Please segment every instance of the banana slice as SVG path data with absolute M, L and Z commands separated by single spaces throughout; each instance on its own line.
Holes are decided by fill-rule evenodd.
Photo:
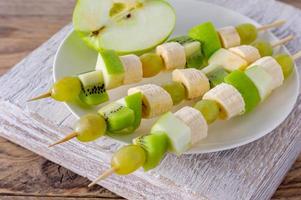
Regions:
M 200 97 L 206 92 L 210 89 L 210 84 L 208 79 L 204 73 L 199 70 L 198 70 L 191 68 L 189 69 L 177 69 L 172 72 L 172 77 L 173 81 L 182 83 L 185 86 L 187 94 L 187 98 L 190 99 L 194 99 Z
M 205 118 L 204 117 L 201 112 L 191 107 L 187 106 L 179 110 L 175 113 L 175 116 L 186 124 L 191 130 L 191 144 L 192 146 L 196 144 L 201 140 L 207 137 L 208 129 L 208 125 Z
M 225 83 L 221 83 L 223 84 L 218 85 L 206 93 L 203 97 L 203 99 L 212 100 L 218 102 L 222 109 L 221 115 L 220 117 L 227 120 L 235 116 L 243 114 L 245 111 L 245 104 L 244 100 L 242 96 L 236 88 L 231 85 Z
M 237 46 L 239 46 L 241 42 L 239 33 L 237 32 L 236 28 L 232 26 L 227 26 L 229 27 L 224 27 L 218 30 L 218 33 L 223 47 L 228 49 L 229 48 Z
M 156 49 L 156 53 L 161 56 L 164 62 L 166 70 L 172 70 L 178 68 L 184 68 L 186 64 L 186 56 L 184 47 L 180 44 L 176 42 L 169 42 L 171 43 L 166 43 L 159 45 Z
M 270 56 L 266 56 L 258 60 L 249 66 L 249 68 L 250 68 L 254 66 L 259 66 L 267 72 L 272 78 L 272 90 L 282 85 L 284 80 L 284 77 L 281 66 L 279 64 L 274 58 Z
M 130 55 L 120 56 L 120 59 L 124 67 L 125 73 L 123 83 L 126 84 L 130 84 L 140 82 L 143 78 L 142 64 L 138 56 L 131 54 L 133 55 Z
M 231 52 L 236 54 L 242 58 L 247 61 L 248 65 L 252 63 L 261 58 L 261 56 L 257 48 L 254 47 L 250 45 L 243 45 L 235 47 L 229 49 Z
M 172 99 L 168 92 L 167 92 L 162 88 L 156 85 L 152 84 L 147 84 L 145 85 L 134 87 L 129 89 L 128 92 L 129 95 L 134 93 L 141 92 L 143 96 L 142 102 L 143 102 L 142 114 L 143 118 L 152 118 L 161 115 L 166 112 L 172 109 L 173 103 Z
M 217 65 L 224 66 L 222 67 L 229 71 L 240 70 L 244 70 L 247 66 L 248 65 L 247 61 L 243 59 L 239 56 L 235 54 L 228 50 L 224 49 L 220 49 L 214 53 L 210 58 L 208 62 L 211 65 Z

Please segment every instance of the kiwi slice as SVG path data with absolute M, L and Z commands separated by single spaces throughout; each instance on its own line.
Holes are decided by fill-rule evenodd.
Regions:
M 91 72 L 83 73 L 78 76 L 81 82 L 81 92 L 79 96 L 80 100 L 84 103 L 88 105 L 98 105 L 105 102 L 109 100 L 109 97 L 107 92 L 105 88 L 103 76 L 101 71 L 93 71 Z
M 97 112 L 101 115 L 102 115 L 107 123 L 108 131 L 110 132 L 119 131 L 132 125 L 135 119 L 135 116 L 134 111 L 119 103 L 115 102 L 112 103 L 107 105 L 102 108 Z
M 187 60 L 186 67 L 189 68 L 202 69 L 208 65 L 208 60 L 203 54 L 200 50 L 199 52 L 197 52 L 191 55 Z
M 188 34 L 191 38 L 201 42 L 204 55 L 206 58 L 210 58 L 211 55 L 219 49 L 221 48 L 221 45 L 218 34 L 212 22 L 207 22 L 196 26 L 191 29 L 190 29 Z
M 140 93 L 135 93 L 127 96 L 102 108 L 98 111 L 104 117 L 108 123 L 108 129 L 107 134 L 118 135 L 132 134 L 139 126 L 141 122 L 142 116 L 142 94 Z
M 210 84 L 211 89 L 212 88 L 224 82 L 224 78 L 229 74 L 226 70 L 221 67 L 218 68 L 208 73 L 207 76 L 209 80 Z
M 149 135 L 141 136 L 133 140 L 133 143 L 140 146 L 145 150 L 146 154 L 146 160 L 143 166 L 144 170 L 147 171 L 152 169 L 159 165 L 160 162 L 163 158 L 168 148 L 168 138 L 167 138 L 166 134 L 153 134 Z
M 196 41 L 197 40 L 195 40 L 190 37 L 186 35 L 182 35 L 184 36 L 179 36 L 172 38 L 166 42 L 177 42 L 181 44 L 181 45 L 185 45 L 184 44 Z
M 138 128 L 140 125 L 142 117 L 142 97 L 143 97 L 142 93 L 138 92 L 127 96 L 125 98 L 120 100 L 119 102 L 126 106 L 134 111 L 135 117 L 135 119 L 132 125 L 132 129 L 134 130 Z
M 256 86 L 252 81 L 244 72 L 237 70 L 232 72 L 227 76 L 224 78 L 225 82 L 234 86 L 241 94 L 245 102 L 245 111 L 248 112 L 252 111 L 259 103 L 261 100 L 259 92 Z
M 182 36 L 179 36 L 171 39 L 167 42 L 177 42 L 184 46 L 184 48 L 193 48 L 194 53 L 192 53 L 185 59 L 187 60 L 186 64 L 186 68 L 192 68 L 201 69 L 208 65 L 208 61 L 202 51 L 202 44 L 197 40 L 190 37 L 186 35 Z M 194 47 L 193 43 L 197 43 L 195 42 L 199 43 L 197 48 Z M 192 47 L 188 47 L 191 46 L 192 44 Z

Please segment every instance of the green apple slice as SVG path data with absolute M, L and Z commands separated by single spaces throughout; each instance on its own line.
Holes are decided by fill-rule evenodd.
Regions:
M 153 126 L 151 129 L 151 133 L 154 134 L 166 134 L 169 140 L 169 150 L 170 150 L 175 153 L 175 154 L 180 155 L 184 152 L 190 147 L 191 143 L 191 129 L 174 115 L 173 113 L 169 112 L 167 112 L 167 113 L 161 116 Z
M 89 46 L 99 51 L 103 49 L 111 49 L 116 51 L 120 54 L 124 54 L 135 53 L 139 54 L 149 50 L 162 43 L 167 39 L 172 32 L 175 26 L 176 18 L 173 8 L 164 0 L 149 0 L 145 1 L 137 0 L 86 0 L 78 0 L 78 1 L 73 14 L 73 21 L 74 29 L 85 42 Z
M 259 92 L 261 100 L 262 101 L 266 99 L 270 94 L 272 91 L 272 82 L 273 77 L 272 77 L 263 69 L 259 66 L 252 66 L 245 71 L 245 73 L 253 82 L 257 88 Z
M 119 57 L 114 50 L 103 50 L 99 52 L 97 61 L 95 69 L 97 71 L 102 71 L 104 79 L 106 89 L 112 89 L 120 86 L 123 84 L 124 76 L 125 73 L 123 65 Z

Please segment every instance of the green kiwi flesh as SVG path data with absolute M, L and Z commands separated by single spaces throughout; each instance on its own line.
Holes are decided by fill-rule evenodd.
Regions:
M 95 106 L 93 105 L 98 105 L 105 102 L 109 100 L 109 96 L 105 88 L 103 77 L 101 72 L 99 71 L 94 71 L 85 73 L 79 75 L 79 78 L 81 82 L 81 91 L 79 97 L 82 102 L 88 105 Z
M 135 116 L 134 111 L 121 104 L 114 102 L 110 104 L 109 104 L 102 108 L 98 111 L 100 115 L 102 115 L 107 123 L 109 133 L 110 132 L 119 131 L 132 125 L 135 119 Z
M 201 69 L 207 66 L 208 62 L 202 51 L 202 44 L 200 44 L 200 49 L 194 53 L 190 56 L 186 58 L 187 62 L 186 63 L 186 68 L 192 68 Z M 193 39 L 192 38 L 186 35 L 182 36 L 179 36 L 171 39 L 167 42 L 177 42 L 184 46 L 187 44 L 192 43 L 199 40 Z
M 210 83 L 210 87 L 212 88 L 224 82 L 224 78 L 229 74 L 225 69 L 221 68 L 218 68 L 209 73 L 207 75 L 208 78 Z
M 135 139 L 134 139 L 133 143 L 140 146 L 145 150 L 146 154 L 146 160 L 143 166 L 144 170 L 147 171 L 157 167 L 163 158 L 168 149 L 168 139 L 166 135 L 167 134 L 151 134 L 149 135 L 141 136 Z

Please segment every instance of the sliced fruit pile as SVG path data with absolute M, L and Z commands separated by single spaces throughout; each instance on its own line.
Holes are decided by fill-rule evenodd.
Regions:
M 142 118 L 151 118 L 159 116 L 171 110 L 172 107 L 186 99 L 194 99 L 200 97 L 210 89 L 209 81 L 205 74 L 199 70 L 193 69 L 178 69 L 173 72 L 173 82 L 165 84 L 161 87 L 154 84 L 148 84 L 130 88 L 128 91 L 128 96 L 107 105 L 99 109 L 97 114 L 89 114 L 81 117 L 75 127 L 75 131 L 51 146 L 53 146 L 67 141 L 75 137 L 79 140 L 85 142 L 92 141 L 106 134 L 110 135 L 125 134 L 133 133 L 139 126 Z M 94 121 L 98 121 L 100 123 L 94 123 Z
M 238 69 L 243 69 L 249 64 L 260 58 L 261 56 L 272 54 L 273 48 L 291 40 L 292 36 L 283 39 L 276 43 L 272 44 L 262 41 L 254 46 L 248 45 L 233 47 L 228 50 L 220 47 L 229 48 L 229 45 L 225 46 L 222 41 L 227 40 L 229 44 L 234 38 L 241 37 L 248 37 L 237 30 L 243 31 L 245 27 L 252 27 L 257 30 L 253 25 L 247 24 L 242 24 L 235 29 L 232 27 L 232 32 L 224 31 L 216 31 L 212 23 L 207 22 L 192 28 L 189 32 L 189 36 L 183 36 L 175 38 L 166 43 L 157 46 L 156 52 L 152 52 L 146 53 L 139 57 L 134 54 L 119 56 L 116 51 L 110 50 L 100 50 L 98 56 L 95 71 L 86 72 L 81 74 L 77 77 L 65 77 L 54 84 L 50 92 L 39 96 L 30 100 L 35 100 L 50 97 L 58 101 L 73 102 L 80 102 L 86 105 L 94 106 L 109 101 L 109 97 L 107 90 L 115 88 L 125 84 L 130 84 L 139 82 L 144 78 L 152 77 L 163 71 L 170 71 L 175 69 L 190 68 L 203 69 L 209 62 L 209 66 L 203 70 L 209 74 L 209 71 L 215 69 L 216 65 L 223 66 L 226 70 L 230 71 Z M 226 75 L 225 71 L 219 69 L 219 77 Z M 212 86 L 217 85 L 219 81 L 215 82 L 211 82 Z M 273 25 L 280 25 L 281 23 L 277 22 Z M 245 31 L 248 35 L 254 33 Z M 261 55 L 260 52 L 269 52 Z M 234 45 L 240 45 L 239 41 Z M 227 27 L 221 29 L 226 30 Z M 274 26 L 270 25 L 269 28 Z
M 293 70 L 294 65 L 293 59 L 288 55 L 283 54 L 275 57 L 267 56 L 259 59 L 247 67 L 245 71 L 237 70 L 230 72 L 225 70 L 228 64 L 237 63 L 235 59 L 229 60 L 223 59 L 227 65 L 221 64 L 222 65 L 212 65 L 202 70 L 198 70 L 193 68 L 181 69 L 175 69 L 172 73 L 172 78 L 173 82 L 165 84 L 161 87 L 154 84 L 149 84 L 133 87 L 128 90 L 128 96 L 105 106 L 100 109 L 97 114 L 93 114 L 94 118 L 106 123 L 99 123 L 97 128 L 95 123 L 88 124 L 91 114 L 82 117 L 76 127 L 75 131 L 53 145 L 67 141 L 75 137 L 82 141 L 81 137 L 88 138 L 83 141 L 92 141 L 106 134 L 129 134 L 134 132 L 139 126 L 142 118 L 151 118 L 159 116 L 171 110 L 172 106 L 177 104 L 185 100 L 194 100 L 203 96 L 203 100 L 208 100 L 215 101 L 220 107 L 221 112 L 218 115 L 223 119 L 229 119 L 240 114 L 251 111 L 262 101 L 276 88 L 282 85 L 284 78 L 288 76 Z M 212 122 L 216 120 L 216 115 L 212 116 L 204 116 L 208 122 Z M 203 103 L 199 103 L 197 107 L 202 107 Z M 224 52 L 228 52 L 228 50 L 220 49 Z M 240 56 L 238 60 L 244 60 Z M 93 131 L 95 131 L 95 135 L 92 137 Z M 89 73 L 99 73 L 97 71 Z
M 294 66 L 293 60 L 301 57 L 300 52 L 292 57 L 285 54 L 278 55 L 274 58 L 270 56 L 261 58 L 252 64 L 244 71 L 236 70 L 231 72 L 224 78 L 224 82 L 216 86 L 205 93 L 202 100 L 196 103 L 194 107 L 184 107 L 174 113 L 168 112 L 162 115 L 151 128 L 150 134 L 133 139 L 133 144 L 125 146 L 120 149 L 113 155 L 111 163 L 111 169 L 106 172 L 88 186 L 91 186 L 113 173 L 121 175 L 132 173 L 142 166 L 146 172 L 147 171 L 156 167 L 164 157 L 165 153 L 169 151 L 179 155 L 183 153 L 206 137 L 208 133 L 208 125 L 219 118 L 228 120 L 234 117 L 251 111 L 274 90 L 283 84 L 284 78 L 290 76 Z
M 98 105 L 109 100 L 109 96 L 107 90 L 119 87 L 125 84 L 130 84 L 139 82 L 144 78 L 148 78 L 156 75 L 163 70 L 172 70 L 176 68 L 185 68 L 186 60 L 186 51 L 200 51 L 200 42 L 194 42 L 199 45 L 197 48 L 194 46 L 184 48 L 183 46 L 175 42 L 170 42 L 158 46 L 156 52 L 157 53 L 149 53 L 143 54 L 140 58 L 133 54 L 122 56 L 118 56 L 116 52 L 112 50 L 103 50 L 99 53 L 95 70 L 81 74 L 77 77 L 65 77 L 54 84 L 50 92 L 47 93 L 32 99 L 31 101 L 49 97 L 59 101 L 71 102 L 75 102 L 79 99 L 82 103 L 93 106 L 94 105 Z
M 245 74 L 241 72 L 232 70 L 244 70 L 247 66 L 260 58 L 258 49 L 250 45 L 245 45 L 234 47 L 227 49 L 220 47 L 224 46 L 218 36 L 222 37 L 223 32 L 217 32 L 211 22 L 206 22 L 191 29 L 188 34 L 192 37 L 186 36 L 178 37 L 166 43 L 157 46 L 156 53 L 145 53 L 140 58 L 134 54 L 119 56 L 114 50 L 103 50 L 99 53 L 96 66 L 94 71 L 81 74 L 77 77 L 67 77 L 55 83 L 51 91 L 44 95 L 33 100 L 49 96 L 61 101 L 74 101 L 79 98 L 84 103 L 88 105 L 98 105 L 110 99 L 106 90 L 118 87 L 123 84 L 128 84 L 141 81 L 142 77 L 147 77 L 154 76 L 162 70 L 173 70 L 172 75 L 173 82 L 162 85 L 162 87 L 152 84 L 143 85 L 129 89 L 128 96 L 101 108 L 97 114 L 90 114 L 82 117 L 75 127 L 75 131 L 53 145 L 64 142 L 76 137 L 81 141 L 92 141 L 106 134 L 129 134 L 134 132 L 139 126 L 142 118 L 151 118 L 159 116 L 171 110 L 172 106 L 177 104 L 186 99 L 191 100 L 201 97 L 211 88 L 225 82 L 229 83 L 238 89 L 244 100 L 245 107 L 243 111 L 250 112 L 260 101 L 260 97 L 266 97 L 269 93 L 269 76 L 263 73 L 259 76 L 255 73 L 259 70 L 251 70 Z M 208 60 L 209 65 L 201 70 L 191 68 L 183 69 L 190 63 L 196 63 L 203 60 L 204 51 L 207 51 L 214 48 L 214 52 Z M 293 38 L 290 36 L 271 46 L 272 47 L 283 44 Z M 280 56 L 279 59 L 284 61 L 284 66 L 288 61 Z M 101 122 L 97 128 L 94 120 Z M 290 69 L 285 69 L 286 74 L 292 71 Z M 227 37 L 230 41 L 232 37 L 230 33 Z M 230 118 L 225 110 L 225 118 Z M 206 44 L 214 46 L 208 47 L 200 44 Z M 245 25 L 241 27 L 249 27 L 252 25 Z M 208 33 L 209 37 L 202 37 Z M 240 34 L 236 33 L 235 37 Z M 256 86 L 259 87 L 258 92 Z

